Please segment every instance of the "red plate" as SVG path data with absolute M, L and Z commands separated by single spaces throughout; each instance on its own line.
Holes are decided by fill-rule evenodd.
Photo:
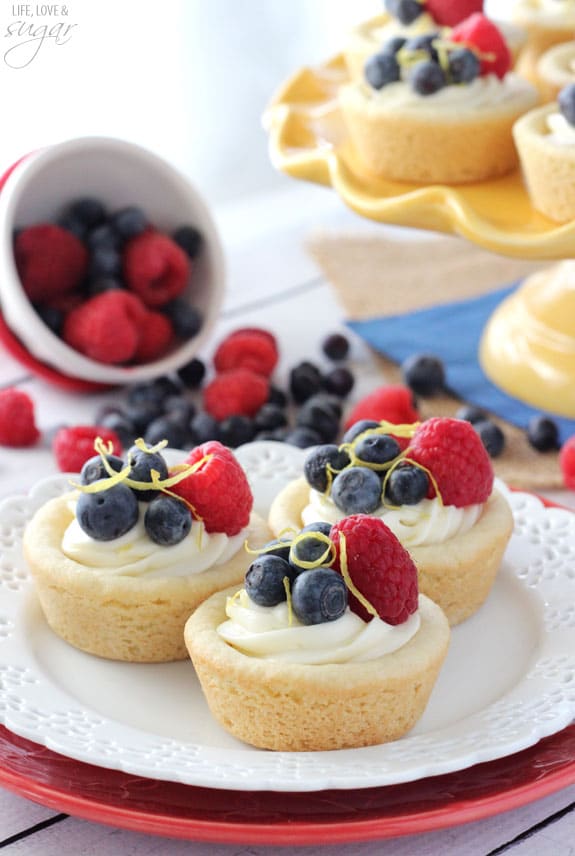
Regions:
M 298 793 L 233 791 L 199 788 L 129 775 L 72 760 L 17 736 L 0 726 L 0 785 L 52 809 L 116 827 L 175 838 L 237 844 L 282 844 L 301 845 L 382 839 L 431 831 L 475 821 L 527 804 L 575 783 L 575 724 L 518 754 L 453 773 L 400 785 L 348 791 L 342 790 Z

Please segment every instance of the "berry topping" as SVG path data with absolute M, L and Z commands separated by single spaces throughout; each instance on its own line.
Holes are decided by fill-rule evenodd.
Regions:
M 188 256 L 175 242 L 165 235 L 154 231 L 147 231 L 127 242 L 123 257 L 123 270 L 126 283 L 142 300 L 148 306 L 154 308 L 160 307 L 179 296 L 186 287 L 190 273 L 190 262 Z
M 501 80 L 511 67 L 511 55 L 506 40 L 496 25 L 480 12 L 475 12 L 453 28 L 448 36 L 450 41 L 463 44 L 477 53 L 481 62 L 481 75 L 493 73 Z
M 441 89 L 448 83 L 444 72 L 438 63 L 432 60 L 428 60 L 419 63 L 410 71 L 409 78 L 411 84 L 414 91 L 421 95 L 425 96 L 433 94 Z
M 457 0 L 457 3 L 452 0 L 425 0 L 425 11 L 429 13 L 433 18 L 435 22 L 443 27 L 453 27 L 474 13 L 478 13 L 483 12 L 484 0 Z
M 217 441 L 210 441 L 194 448 L 185 460 L 185 464 L 193 467 L 193 471 L 171 488 L 172 492 L 186 500 L 192 507 L 196 516 L 202 520 L 208 532 L 223 532 L 229 535 L 236 535 L 248 524 L 253 503 L 253 497 L 245 473 L 231 451 Z
M 363 464 L 372 465 L 372 469 L 378 469 L 393 460 L 399 455 L 401 450 L 398 442 L 390 435 L 378 433 L 368 433 L 358 438 L 354 446 L 353 451 L 354 457 L 359 463 Z
M 530 419 L 527 428 L 527 438 L 531 446 L 537 450 L 542 452 L 559 449 L 560 445 L 559 436 L 559 430 L 556 422 L 548 417 L 539 415 Z
M 118 456 L 123 452 L 120 442 L 115 432 L 100 426 L 90 426 L 80 425 L 78 426 L 60 428 L 54 436 L 52 448 L 59 469 L 64 472 L 81 472 L 82 468 L 87 461 L 93 457 L 94 453 L 95 442 L 98 437 L 109 447 L 109 453 Z
M 18 232 L 14 245 L 15 262 L 24 290 L 32 302 L 45 301 L 53 297 L 65 294 L 75 289 L 81 282 L 86 272 L 88 261 L 88 253 L 81 241 L 70 232 L 59 226 L 47 223 L 25 228 Z
M 368 514 L 376 510 L 381 503 L 382 489 L 382 484 L 379 477 L 375 471 L 366 467 L 358 466 L 353 466 L 345 469 L 334 478 L 331 491 L 331 497 L 336 506 L 346 514 Z
M 245 576 L 245 588 L 248 595 L 253 602 L 261 606 L 271 607 L 283 602 L 287 599 L 287 590 L 295 576 L 295 571 L 283 557 L 269 553 L 263 553 L 250 564 Z
M 395 625 L 403 622 L 418 609 L 418 593 L 417 568 L 408 553 L 396 537 L 381 519 L 359 514 L 344 518 L 332 527 L 331 538 L 336 547 L 336 559 L 333 567 L 343 575 L 349 588 L 349 604 L 352 611 L 368 622 L 375 614 L 389 624 Z
M 406 424 L 419 421 L 420 417 L 413 400 L 412 392 L 407 386 L 399 385 L 386 385 L 378 388 L 366 396 L 357 403 L 347 418 L 345 425 L 346 430 L 359 421 L 367 419 L 379 422 L 383 420 L 397 424 Z
M 427 495 L 430 483 L 426 472 L 419 467 L 406 463 L 398 466 L 391 471 L 385 483 L 385 496 L 386 504 L 398 507 L 404 505 L 415 505 L 424 499 Z
M 295 578 L 291 590 L 291 605 L 294 613 L 300 622 L 306 625 L 317 624 L 336 620 L 343 615 L 348 604 L 348 593 L 346 585 L 340 574 L 329 568 L 320 567 L 316 569 L 304 571 Z
M 326 491 L 331 484 L 335 475 L 351 462 L 346 451 L 342 450 L 335 444 L 326 444 L 317 447 L 308 453 L 304 463 L 304 474 L 311 487 L 320 492 Z
M 570 125 L 575 126 L 575 84 L 569 84 L 559 92 L 557 99 L 560 112 Z
M 141 325 L 146 314 L 145 308 L 137 296 L 118 289 L 118 291 L 107 291 L 88 300 L 69 312 L 64 322 L 63 337 L 68 345 L 91 359 L 108 364 L 121 364 L 131 361 L 135 356 L 140 343 Z
M 27 393 L 13 387 L 0 390 L 0 445 L 12 447 L 26 447 L 35 444 L 40 435 L 35 423 L 34 403 Z
M 470 83 L 480 75 L 481 67 L 481 62 L 475 53 L 471 50 L 467 48 L 460 48 L 449 52 L 448 57 L 448 71 L 449 77 L 452 83 Z
M 104 464 L 104 459 L 112 470 L 119 472 L 123 469 L 124 465 L 123 459 L 115 455 L 109 454 L 104 456 L 97 454 L 86 461 L 83 465 L 80 472 L 80 484 L 85 485 L 90 484 L 101 479 L 108 478 L 109 473 Z
M 205 410 L 216 419 L 220 420 L 232 415 L 238 414 L 248 416 L 254 416 L 261 406 L 267 401 L 269 392 L 269 382 L 264 376 L 246 368 L 238 368 L 219 373 L 205 388 L 203 400 Z
M 138 519 L 138 500 L 129 487 L 123 484 L 117 484 L 104 490 L 91 493 L 81 493 L 78 499 L 76 510 L 76 518 L 83 531 L 96 541 L 109 541 L 120 537 L 130 530 L 136 523 Z
M 400 80 L 401 73 L 400 66 L 395 54 L 387 50 L 371 56 L 366 62 L 364 69 L 364 74 L 367 81 L 373 89 L 378 90 L 389 84 Z
M 144 517 L 144 526 L 147 534 L 151 540 L 162 546 L 171 546 L 179 543 L 187 536 L 191 529 L 192 519 L 190 511 L 187 505 L 179 499 L 169 496 L 160 494 L 150 502 L 146 509 Z
M 333 547 L 328 535 L 309 528 L 300 532 L 292 542 L 289 555 L 289 564 L 298 571 L 331 564 L 334 556 Z
M 561 448 L 559 454 L 559 461 L 565 487 L 575 491 L 575 435 L 568 438 Z
M 278 349 L 275 337 L 267 331 L 253 328 L 235 330 L 221 342 L 214 355 L 214 364 L 216 371 L 220 372 L 238 368 L 245 368 L 269 377 L 278 362 Z
M 460 419 L 435 417 L 425 421 L 418 426 L 406 452 L 406 457 L 410 460 L 415 461 L 432 474 L 432 492 L 438 491 L 444 504 L 460 507 L 485 502 L 491 493 L 493 486 L 493 471 L 489 457 L 477 433 L 471 424 Z
M 422 354 L 418 353 L 409 357 L 402 363 L 401 368 L 403 380 L 415 394 L 425 397 L 439 394 L 445 390 L 445 370 L 443 362 L 436 356 L 429 354 Z
M 377 421 L 369 419 L 361 419 L 353 424 L 343 435 L 342 442 L 344 444 L 352 443 L 355 438 L 369 429 L 378 429 L 381 424 Z
M 150 448 L 140 443 L 131 447 L 128 452 L 127 459 L 130 466 L 130 470 L 128 475 L 130 479 L 136 482 L 145 482 L 147 483 L 152 481 L 152 471 L 156 473 L 159 479 L 164 480 L 168 478 L 168 467 L 163 457 L 159 452 L 154 450 L 154 447 Z M 149 501 L 157 496 L 158 490 L 138 490 L 138 499 L 142 501 Z
M 385 0 L 385 8 L 388 13 L 399 20 L 401 24 L 408 25 L 417 19 L 424 11 L 424 3 L 419 0 Z

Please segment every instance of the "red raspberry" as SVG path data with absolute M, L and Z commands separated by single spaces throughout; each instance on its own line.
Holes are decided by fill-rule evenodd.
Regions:
M 458 43 L 462 43 L 475 51 L 481 60 L 480 74 L 485 75 L 492 73 L 502 79 L 511 67 L 512 62 L 511 55 L 506 40 L 495 24 L 481 13 L 476 12 L 452 29 L 449 35 L 449 40 Z
M 59 469 L 64 472 L 80 472 L 84 463 L 96 454 L 94 444 L 97 437 L 101 438 L 105 444 L 112 442 L 112 455 L 122 456 L 122 447 L 119 439 L 115 432 L 102 427 L 81 425 L 71 427 L 64 427 L 58 430 L 53 440 L 52 449 Z
M 14 244 L 14 252 L 16 265 L 24 290 L 32 302 L 40 302 L 71 291 L 78 286 L 86 273 L 88 261 L 88 252 L 80 240 L 70 232 L 56 225 L 47 223 L 26 228 L 17 234 Z
M 345 425 L 346 430 L 358 421 L 365 419 L 380 421 L 384 420 L 396 424 L 410 424 L 420 420 L 420 416 L 413 402 L 413 394 L 407 386 L 401 385 L 387 385 L 378 388 L 359 401 L 348 416 Z
M 418 591 L 417 568 L 405 548 L 381 519 L 358 513 L 345 518 L 332 526 L 330 536 L 336 547 L 336 558 L 333 568 L 341 573 L 341 534 L 345 535 L 345 542 L 348 572 L 355 587 L 375 609 L 382 620 L 393 625 L 403 623 L 418 607 Z M 349 591 L 349 608 L 366 622 L 373 617 L 354 595 Z
M 559 454 L 559 462 L 565 487 L 575 491 L 575 434 L 567 439 L 561 447 Z
M 214 366 L 218 372 L 239 368 L 246 368 L 269 377 L 272 373 L 278 361 L 278 349 L 275 337 L 266 330 L 254 328 L 242 328 L 230 334 L 218 347 L 214 356 Z
M 220 373 L 205 387 L 203 399 L 204 409 L 217 420 L 221 420 L 233 415 L 253 416 L 267 400 L 269 395 L 269 382 L 264 376 L 245 368 L 239 368 Z
M 179 296 L 187 286 L 191 268 L 190 260 L 184 251 L 168 236 L 158 232 L 148 230 L 129 241 L 124 249 L 123 262 L 124 279 L 128 287 L 138 294 L 142 301 L 149 307 L 158 308 Z
M 425 11 L 431 15 L 437 24 L 444 26 L 453 27 L 474 13 L 482 13 L 484 5 L 483 0 L 459 0 L 455 3 L 454 0 L 425 0 Z
M 423 422 L 417 429 L 406 452 L 407 458 L 414 460 L 430 471 L 437 484 L 438 489 L 444 504 L 460 507 L 485 502 L 492 492 L 494 476 L 492 466 L 489 456 L 478 434 L 470 423 L 460 419 L 441 417 L 434 417 Z M 430 490 L 431 495 L 436 494 L 433 485 Z
M 148 311 L 145 315 L 140 326 L 140 339 L 134 357 L 134 363 L 144 363 L 153 361 L 164 355 L 167 351 L 174 338 L 174 331 L 171 323 L 165 315 L 159 312 Z
M 120 290 L 109 290 L 86 301 L 68 314 L 65 320 L 62 333 L 64 341 L 74 349 L 94 360 L 107 364 L 119 364 L 126 363 L 133 359 L 138 349 L 141 333 L 141 326 L 145 317 L 146 309 L 136 295 Z
M 192 465 L 206 456 L 210 456 L 199 469 L 169 489 L 191 504 L 209 532 L 223 532 L 231 536 L 237 534 L 248 524 L 253 503 L 253 497 L 244 471 L 231 451 L 217 441 L 209 441 L 193 449 L 185 460 L 185 464 Z
M 32 446 L 38 439 L 40 435 L 35 423 L 34 404 L 31 398 L 25 392 L 12 387 L 0 390 L 0 445 L 14 447 Z

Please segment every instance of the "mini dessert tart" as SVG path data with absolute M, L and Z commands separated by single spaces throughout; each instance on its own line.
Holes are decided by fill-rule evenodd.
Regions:
M 541 81 L 538 65 L 540 57 L 552 47 L 558 44 L 573 40 L 575 32 L 575 0 L 516 0 L 512 13 L 513 23 L 522 29 L 527 35 L 527 40 L 519 55 L 516 68 L 519 74 L 539 86 Z
M 419 424 L 399 426 L 384 422 L 359 422 L 347 432 L 341 445 L 323 445 L 310 451 L 304 464 L 304 476 L 290 483 L 277 495 L 270 508 L 269 525 L 276 536 L 319 520 L 335 523 L 351 513 L 366 513 L 381 517 L 410 553 L 418 569 L 420 590 L 441 606 L 453 626 L 476 613 L 490 592 L 513 528 L 512 513 L 503 495 L 495 489 L 491 463 L 478 435 L 469 423 L 453 418 L 434 418 Z
M 270 536 L 264 521 L 251 512 L 253 501 L 245 474 L 230 451 L 215 441 L 195 448 L 182 466 L 169 470 L 160 450 L 164 443 L 150 448 L 138 440 L 124 461 L 99 446 L 99 454 L 85 463 L 76 489 L 43 505 L 34 516 L 24 532 L 24 554 L 29 564 L 44 615 L 50 627 L 61 638 L 83 651 L 109 659 L 133 662 L 163 662 L 186 659 L 183 627 L 191 612 L 210 595 L 242 580 L 244 571 L 244 539 L 263 544 Z
M 423 713 L 447 651 L 450 633 L 448 623 L 440 608 L 425 596 L 418 596 L 417 571 L 410 557 L 381 519 L 359 514 L 328 527 L 308 527 L 287 540 L 270 542 L 248 568 L 244 587 L 212 596 L 189 618 L 184 638 L 212 714 L 232 735 L 256 747 L 282 751 L 314 751 L 367 746 L 398 739 L 408 732 Z
M 362 80 L 364 67 L 369 57 L 375 54 L 385 42 L 397 37 L 407 40 L 434 32 L 440 32 L 442 36 L 448 36 L 450 29 L 460 23 L 472 14 L 478 12 L 483 12 L 484 0 L 416 0 L 386 0 L 384 13 L 360 24 L 351 30 L 344 51 L 344 56 L 347 68 L 352 80 Z M 511 52 L 514 63 L 526 41 L 526 33 L 518 27 L 508 22 L 495 22 L 503 34 Z
M 575 41 L 565 42 L 552 47 L 541 56 L 537 64 L 538 84 L 544 101 L 555 101 L 561 90 L 570 84 L 575 82 Z
M 368 174 L 401 182 L 461 184 L 499 177 L 516 168 L 517 158 L 511 130 L 516 119 L 538 102 L 537 90 L 531 84 L 509 71 L 511 59 L 508 47 L 498 28 L 478 12 L 452 29 L 447 38 L 435 33 L 404 42 L 393 39 L 365 63 L 365 80 L 342 86 L 339 95 L 341 111 L 360 164 Z
M 518 120 L 513 129 L 514 138 L 519 154 L 524 177 L 531 202 L 538 211 L 555 222 L 562 223 L 575 219 L 575 84 L 571 84 L 559 92 L 558 101 L 529 112 Z

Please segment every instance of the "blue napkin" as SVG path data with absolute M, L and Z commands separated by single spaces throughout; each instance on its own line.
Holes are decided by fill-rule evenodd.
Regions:
M 520 284 L 514 284 L 479 297 L 410 312 L 399 316 L 382 316 L 367 320 L 346 322 L 351 329 L 377 351 L 399 364 L 415 352 L 425 352 L 439 357 L 444 363 L 449 389 L 467 402 L 485 409 L 522 429 L 526 428 L 530 418 L 543 413 L 509 395 L 494 385 L 486 376 L 479 365 L 477 354 L 483 328 L 498 304 Z M 558 426 L 561 444 L 575 433 L 575 421 L 550 414 Z

